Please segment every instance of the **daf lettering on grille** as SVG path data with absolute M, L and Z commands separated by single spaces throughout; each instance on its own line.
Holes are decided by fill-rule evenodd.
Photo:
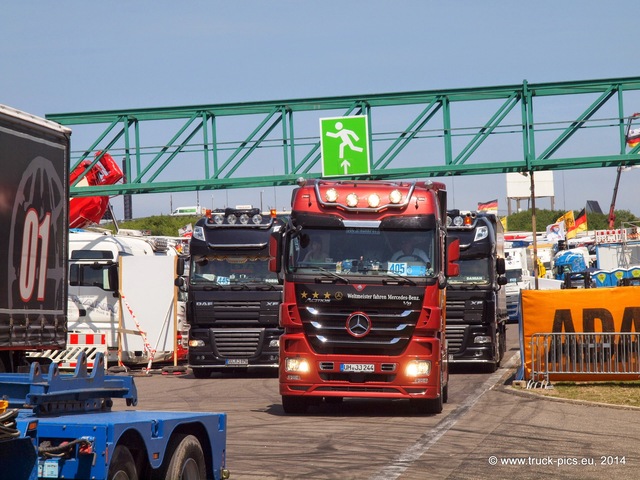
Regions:
M 360 338 L 366 336 L 370 331 L 372 326 L 370 318 L 365 314 L 361 312 L 355 312 L 349 316 L 346 322 L 346 328 L 349 334 L 356 338 Z

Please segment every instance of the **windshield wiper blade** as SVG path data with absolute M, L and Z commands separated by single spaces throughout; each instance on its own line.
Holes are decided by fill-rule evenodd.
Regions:
M 414 286 L 418 284 L 415 282 L 408 277 L 389 271 L 385 273 L 390 277 L 395 279 L 404 281 Z
M 327 270 L 321 267 L 317 267 L 317 271 L 318 270 L 324 273 L 325 275 L 333 277 L 338 280 L 342 280 L 345 284 L 349 284 L 350 283 L 348 279 L 336 273 L 329 270 Z

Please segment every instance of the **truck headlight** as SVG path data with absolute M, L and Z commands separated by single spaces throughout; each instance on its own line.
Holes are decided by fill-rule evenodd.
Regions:
M 203 347 L 205 344 L 203 340 L 197 339 L 190 339 L 188 343 L 189 347 Z
M 202 226 L 196 226 L 193 231 L 193 235 L 192 233 L 193 238 L 201 241 L 205 241 L 205 237 L 204 230 Z
M 280 347 L 279 346 L 279 339 L 272 339 L 274 340 L 270 340 L 269 347 L 276 348 Z
M 309 372 L 310 368 L 309 364 L 307 360 L 302 358 L 297 357 L 295 358 L 285 358 L 285 371 L 290 372 L 294 372 L 305 373 Z
M 407 364 L 405 372 L 408 377 L 429 376 L 431 369 L 431 361 L 427 360 L 414 360 Z

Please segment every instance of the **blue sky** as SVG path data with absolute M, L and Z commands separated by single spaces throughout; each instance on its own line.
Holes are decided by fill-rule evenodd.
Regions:
M 52 113 L 269 100 L 519 84 L 524 80 L 536 83 L 638 76 L 637 60 L 637 2 L 622 0 L 617 2 L 541 0 L 535 2 L 493 1 L 455 1 L 305 0 L 189 1 L 21 1 L 0 0 L 0 103 L 41 116 Z M 555 173 L 555 208 L 580 210 L 587 200 L 597 200 L 605 211 L 609 210 L 616 169 L 593 169 Z M 458 208 L 474 208 L 477 202 L 498 197 L 505 211 L 506 183 L 503 175 L 447 179 L 451 203 Z M 281 208 L 289 201 L 288 189 L 201 192 L 199 198 L 203 206 L 261 202 Z M 196 204 L 195 192 L 160 196 L 142 195 L 134 196 L 134 216 L 169 213 L 170 206 Z M 640 214 L 640 168 L 622 174 L 616 207 Z M 121 199 L 114 199 L 117 214 L 121 214 Z M 549 209 L 550 202 L 542 199 L 537 206 Z

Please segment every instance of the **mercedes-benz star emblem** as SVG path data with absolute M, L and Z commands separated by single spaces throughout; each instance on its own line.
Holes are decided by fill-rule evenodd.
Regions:
M 354 337 L 359 338 L 366 336 L 370 332 L 371 328 L 371 321 L 369 317 L 365 314 L 361 312 L 355 312 L 349 316 L 346 322 L 346 328 L 350 335 Z

